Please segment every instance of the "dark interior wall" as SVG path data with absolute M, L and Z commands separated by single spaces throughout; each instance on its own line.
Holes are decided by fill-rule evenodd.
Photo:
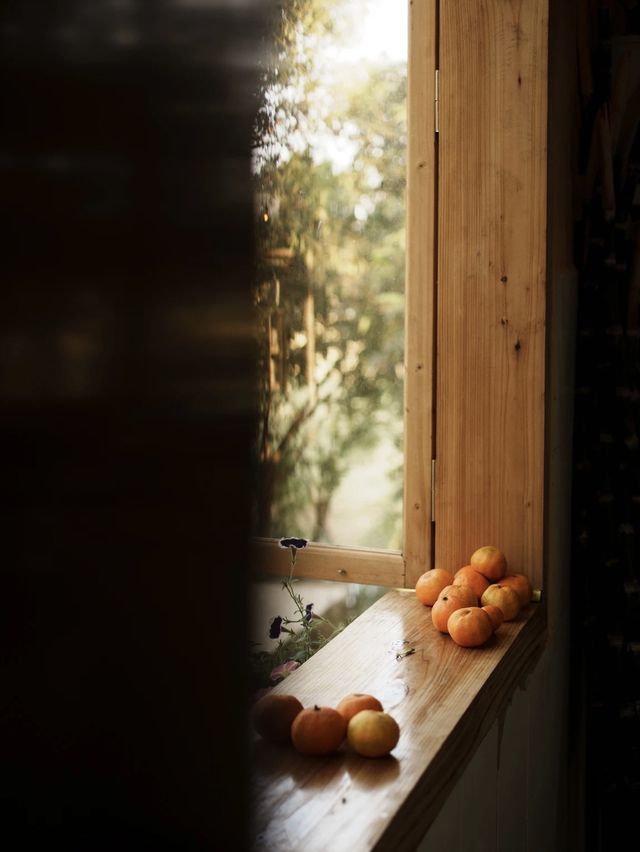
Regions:
M 238 850 L 246 841 L 245 684 L 246 547 L 251 476 L 249 445 L 253 427 L 253 356 L 249 309 L 253 213 L 249 172 L 249 140 L 266 3 L 254 0 L 67 2 L 3 4 L 0 16 L 1 112 L 0 154 L 3 250 L 0 292 L 0 475 L 2 641 L 1 702 L 3 743 L 0 791 L 3 835 L 23 838 L 17 848 L 38 848 L 41 842 L 67 849 L 212 849 L 229 831 Z
M 640 409 L 638 405 L 640 382 L 638 347 L 640 320 L 640 172 L 640 5 L 632 3 L 598 3 L 582 0 L 578 5 L 578 82 L 580 101 L 576 196 L 575 256 L 579 276 L 575 388 L 573 498 L 572 608 L 573 708 L 575 781 L 581 803 L 583 849 L 601 851 L 622 847 L 635 832 L 640 796 L 640 552 L 637 541 L 640 525 Z

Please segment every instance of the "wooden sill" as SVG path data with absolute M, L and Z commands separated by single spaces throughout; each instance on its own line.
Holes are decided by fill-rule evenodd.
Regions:
M 290 746 L 276 746 L 252 737 L 252 832 L 254 849 L 276 852 L 319 852 L 347 850 L 351 852 L 415 850 L 485 733 L 510 700 L 516 685 L 526 677 L 542 648 L 546 636 L 543 604 L 530 604 L 517 621 L 503 625 L 486 647 L 465 650 L 432 627 L 429 609 L 420 604 L 411 590 L 391 590 L 275 689 L 296 695 L 306 707 L 315 704 L 333 706 L 350 691 L 375 694 L 400 725 L 400 741 L 390 757 L 374 760 L 358 757 L 344 746 L 337 754 L 322 758 L 303 757 Z M 416 653 L 397 657 L 413 647 Z

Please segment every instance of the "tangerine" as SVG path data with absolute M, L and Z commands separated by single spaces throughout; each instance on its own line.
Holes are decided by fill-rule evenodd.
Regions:
M 492 582 L 500 580 L 507 573 L 507 561 L 505 555 L 496 546 L 487 545 L 479 548 L 475 551 L 470 558 L 470 564 L 488 579 Z
M 348 724 L 347 733 L 347 739 L 350 747 L 358 754 L 365 757 L 374 758 L 386 756 L 397 745 L 400 734 L 399 726 L 393 717 L 382 711 L 365 709 L 354 715 Z
M 325 755 L 336 751 L 342 744 L 346 735 L 347 723 L 344 717 L 336 710 L 332 708 L 316 706 L 305 708 L 296 716 L 291 727 L 291 737 L 294 747 L 301 753 L 307 755 Z
M 476 596 L 468 586 L 452 584 L 444 588 L 441 592 L 431 610 L 432 622 L 436 629 L 443 633 L 448 633 L 447 624 L 449 616 L 456 610 L 465 607 L 477 605 L 478 601 Z
M 382 711 L 383 707 L 380 701 L 370 694 L 358 693 L 351 693 L 343 698 L 335 708 L 345 719 L 347 724 L 354 715 L 362 710 L 367 709 Z
M 454 576 L 453 585 L 467 585 L 475 594 L 479 599 L 490 584 L 490 581 L 472 565 L 468 565 L 459 569 Z
M 531 600 L 533 593 L 532 585 L 528 577 L 522 573 L 506 574 L 500 581 L 501 585 L 508 586 L 515 590 L 520 600 L 521 607 L 525 607 Z
M 491 618 L 481 607 L 464 607 L 453 612 L 448 619 L 447 626 L 449 634 L 456 643 L 463 647 L 476 647 L 485 643 L 493 634 L 493 626 Z
M 443 588 L 448 585 L 452 584 L 454 579 L 453 574 L 441 568 L 434 568 L 422 574 L 418 579 L 415 589 L 418 600 L 425 605 L 429 606 L 433 606 Z
M 254 729 L 266 740 L 273 742 L 288 742 L 291 737 L 291 727 L 294 720 L 303 709 L 303 705 L 294 695 L 286 694 L 268 693 L 260 698 L 252 708 L 252 721 Z

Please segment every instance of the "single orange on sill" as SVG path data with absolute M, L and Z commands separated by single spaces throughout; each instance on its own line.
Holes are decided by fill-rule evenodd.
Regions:
M 291 738 L 291 728 L 294 720 L 303 709 L 303 705 L 294 695 L 269 693 L 260 698 L 252 708 L 252 721 L 254 729 L 266 740 L 273 742 L 288 742 Z
M 347 727 L 347 740 L 350 747 L 361 756 L 371 758 L 387 756 L 397 744 L 400 736 L 400 729 L 395 719 L 386 712 L 366 709 L 361 711 L 352 717 Z
M 532 585 L 527 576 L 521 573 L 515 573 L 513 574 L 508 574 L 500 580 L 500 584 L 511 587 L 517 593 L 520 600 L 521 607 L 526 607 L 531 600 L 533 595 L 533 590 Z
M 379 711 L 383 711 L 383 707 L 380 701 L 372 695 L 361 693 L 351 693 L 343 698 L 337 705 L 336 709 L 345 719 L 347 724 L 356 713 L 366 709 Z
M 521 608 L 518 594 L 511 588 L 500 583 L 496 583 L 489 586 L 482 596 L 481 601 L 482 605 L 492 605 L 496 606 L 502 611 L 505 621 L 510 621 L 516 618 Z
M 307 755 L 328 755 L 338 750 L 346 737 L 347 723 L 343 716 L 332 708 L 315 705 L 312 707 L 303 709 L 296 717 L 291 727 L 291 739 L 295 748 L 301 753 Z
M 471 564 L 461 568 L 454 574 L 453 585 L 467 585 L 475 594 L 479 599 L 490 584 L 489 580 L 475 568 Z
M 448 618 L 455 610 L 470 606 L 476 606 L 478 602 L 477 597 L 468 586 L 451 584 L 442 590 L 431 610 L 432 622 L 436 629 L 443 633 L 448 633 L 447 626 Z
M 504 553 L 494 546 L 482 546 L 475 551 L 470 558 L 470 565 L 492 582 L 500 580 L 507 573 L 507 561 Z
M 418 578 L 415 589 L 418 600 L 425 605 L 429 606 L 433 606 L 443 588 L 453 583 L 455 577 L 448 571 L 441 568 L 434 568 L 424 573 Z
M 451 638 L 459 645 L 463 647 L 475 647 L 485 644 L 493 634 L 494 630 L 491 618 L 481 607 L 464 607 L 453 612 L 448 619 L 447 626 Z

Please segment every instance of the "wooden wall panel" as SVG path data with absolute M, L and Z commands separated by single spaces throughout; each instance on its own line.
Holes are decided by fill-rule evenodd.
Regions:
M 441 0 L 440 13 L 439 271 L 437 287 L 436 564 L 455 568 L 466 563 L 475 547 L 494 543 L 506 552 L 512 570 L 526 572 L 538 588 L 542 585 L 545 339 L 547 40 L 547 0 L 524 3 L 514 0 Z

